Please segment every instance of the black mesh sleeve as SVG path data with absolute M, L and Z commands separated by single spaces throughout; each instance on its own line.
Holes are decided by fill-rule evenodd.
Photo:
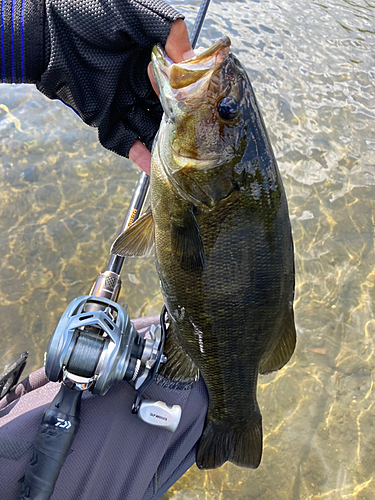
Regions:
M 100 142 L 107 148 L 123 156 L 127 156 L 132 145 L 138 137 L 150 149 L 162 115 L 162 109 L 147 77 L 147 66 L 150 60 L 152 46 L 158 42 L 165 44 L 173 21 L 184 17 L 162 0 L 46 0 L 44 6 L 37 0 L 3 0 L 8 5 L 25 2 L 25 6 L 31 13 L 30 4 L 36 9 L 28 18 L 22 18 L 20 8 L 18 17 L 11 12 L 8 16 L 12 25 L 6 38 L 12 47 L 14 28 L 19 18 L 20 50 L 16 51 L 14 47 L 7 48 L 7 57 L 3 57 L 3 81 L 19 83 L 23 82 L 36 83 L 39 90 L 51 99 L 59 99 L 70 107 L 88 124 L 98 128 Z M 27 62 L 22 76 L 22 71 L 14 68 L 22 59 Z M 31 52 L 27 58 L 25 48 L 29 42 L 28 50 L 34 47 L 34 57 Z M 31 71 L 32 61 L 35 67 Z

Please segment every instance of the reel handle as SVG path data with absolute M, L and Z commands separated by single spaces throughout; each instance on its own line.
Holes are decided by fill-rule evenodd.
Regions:
M 165 402 L 150 400 L 142 400 L 139 406 L 138 416 L 142 420 L 147 423 L 169 431 L 169 432 L 174 433 L 177 428 L 181 418 L 182 410 L 179 405 L 168 406 Z
M 63 382 L 58 393 L 44 414 L 33 442 L 33 452 L 32 457 L 26 469 L 25 475 L 22 479 L 22 485 L 19 500 L 49 500 L 52 494 L 61 469 L 70 450 L 75 435 L 78 429 L 80 421 L 79 415 L 82 392 L 68 387 Z

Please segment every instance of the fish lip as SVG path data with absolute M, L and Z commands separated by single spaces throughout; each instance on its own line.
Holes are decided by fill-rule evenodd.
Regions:
M 165 65 L 169 67 L 175 64 L 179 65 L 192 64 L 199 62 L 213 55 L 221 49 L 228 47 L 228 53 L 231 42 L 229 36 L 224 36 L 219 39 L 214 44 L 200 52 L 193 57 L 182 61 L 179 63 L 175 63 L 167 54 L 164 47 L 160 43 L 155 46 L 153 50 L 153 53 L 159 62 L 164 61 Z
M 230 52 L 230 46 L 231 42 L 228 36 L 224 36 L 210 47 L 197 54 L 193 58 L 176 63 L 170 59 L 161 44 L 157 44 L 152 51 L 152 61 L 156 80 L 159 87 L 160 83 L 160 74 L 162 74 L 167 82 L 170 89 L 177 100 L 183 99 L 184 95 L 183 89 L 187 88 L 192 84 L 196 84 L 205 77 L 208 81 L 211 74 L 219 68 Z

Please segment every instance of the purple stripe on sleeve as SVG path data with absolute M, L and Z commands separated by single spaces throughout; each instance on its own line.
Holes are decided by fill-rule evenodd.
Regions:
M 4 14 L 5 0 L 2 0 L 1 15 L 1 39 L 2 59 L 2 82 L 5 83 L 5 60 L 4 41 Z
M 11 37 L 12 57 L 12 81 L 14 84 L 15 80 L 15 71 L 14 52 L 14 0 L 12 1 L 11 14 Z
M 22 0 L 21 8 L 20 29 L 20 33 L 21 53 L 21 59 L 22 83 L 24 83 L 24 77 L 25 73 L 24 68 L 24 8 L 25 0 Z

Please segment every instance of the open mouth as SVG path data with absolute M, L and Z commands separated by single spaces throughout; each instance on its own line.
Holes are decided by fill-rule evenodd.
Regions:
M 153 50 L 152 61 L 156 79 L 160 92 L 160 98 L 165 114 L 165 119 L 173 125 L 177 115 L 180 124 L 180 128 L 184 128 L 183 134 L 193 134 L 191 145 L 189 140 L 185 143 L 174 137 L 174 127 L 169 127 L 170 136 L 168 141 L 170 146 L 170 153 L 173 157 L 173 162 L 177 170 L 194 165 L 200 169 L 211 168 L 221 162 L 217 151 L 204 151 L 208 148 L 195 148 L 193 136 L 197 133 L 194 125 L 189 131 L 189 126 L 184 126 L 185 119 L 184 114 L 186 109 L 186 119 L 188 124 L 188 115 L 193 122 L 196 115 L 195 110 L 200 108 L 207 98 L 207 93 L 214 74 L 220 69 L 230 53 L 230 41 L 229 37 L 223 37 L 210 47 L 198 53 L 195 57 L 179 63 L 175 63 L 169 58 L 161 45 L 157 45 Z M 198 120 L 204 119 L 201 114 Z
M 157 45 L 153 51 L 153 63 L 158 84 L 162 87 L 167 83 L 175 99 L 179 101 L 189 100 L 189 98 L 197 98 L 206 90 L 212 74 L 218 69 L 224 60 L 228 57 L 230 50 L 230 39 L 224 36 L 209 48 L 199 53 L 194 57 L 188 60 L 177 63 L 173 63 L 161 45 Z

